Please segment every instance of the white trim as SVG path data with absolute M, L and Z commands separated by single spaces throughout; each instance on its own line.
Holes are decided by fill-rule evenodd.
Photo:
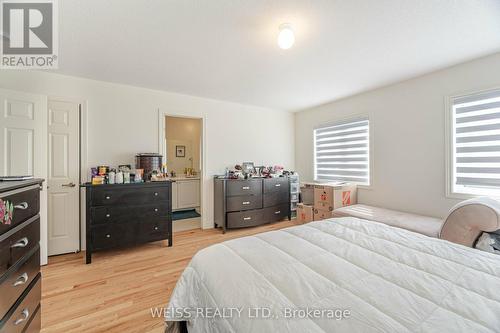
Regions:
M 165 140 L 166 129 L 165 126 L 165 116 L 193 119 L 198 119 L 202 121 L 201 132 L 202 130 L 201 139 L 202 140 L 201 147 L 201 167 L 200 188 L 200 192 L 201 228 L 206 229 L 214 228 L 213 219 L 208 216 L 207 200 L 210 194 L 204 192 L 209 191 L 210 187 L 204 184 L 207 180 L 206 169 L 207 169 L 206 162 L 206 115 L 187 115 L 179 111 L 167 110 L 163 111 L 158 107 L 158 153 L 162 155 L 166 153 Z
M 455 178 L 455 171 L 453 166 L 454 156 L 453 147 L 454 145 L 452 131 L 454 125 L 453 122 L 453 100 L 459 98 L 466 97 L 500 89 L 500 86 L 495 86 L 476 90 L 461 91 L 462 92 L 445 96 L 444 98 L 445 132 L 445 192 L 446 198 L 455 199 L 468 199 L 483 196 L 486 194 L 477 194 L 458 192 L 453 191 L 453 185 Z
M 368 159 L 369 167 L 369 185 L 363 185 L 361 184 L 357 185 L 359 189 L 369 190 L 373 189 L 374 179 L 373 180 L 374 170 L 374 128 L 372 120 L 373 118 L 370 111 L 365 113 L 362 113 L 351 115 L 344 117 L 340 117 L 329 121 L 320 123 L 313 126 L 312 136 L 313 144 L 312 156 L 313 162 L 313 178 L 315 182 L 321 182 L 321 180 L 317 180 L 316 175 L 316 158 L 315 153 L 316 151 L 315 138 L 314 134 L 315 130 L 330 126 L 339 125 L 346 123 L 352 122 L 357 120 L 368 119 L 369 125 L 368 132 L 369 130 L 369 145 L 368 149 L 369 161 Z

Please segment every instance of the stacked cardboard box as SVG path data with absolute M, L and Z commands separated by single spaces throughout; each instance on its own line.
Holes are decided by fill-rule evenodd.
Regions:
M 357 190 L 356 185 L 350 184 L 343 184 L 341 185 L 333 183 L 318 184 L 316 183 L 303 183 L 301 190 L 301 202 L 297 208 L 297 218 L 300 223 L 304 223 L 331 218 L 333 210 L 342 207 L 352 205 L 357 203 Z
M 307 205 L 303 203 L 299 203 L 297 206 L 297 219 L 299 223 L 307 223 L 313 221 L 313 206 L 311 205 Z
M 314 191 L 315 183 L 302 183 L 301 190 L 300 188 L 301 198 L 301 202 L 305 204 L 306 205 L 310 205 L 310 206 L 314 205 Z
M 333 210 L 342 207 L 351 205 L 357 203 L 357 190 L 356 185 L 350 184 L 336 185 L 338 184 L 316 184 L 314 187 L 314 220 L 321 220 L 331 218 Z

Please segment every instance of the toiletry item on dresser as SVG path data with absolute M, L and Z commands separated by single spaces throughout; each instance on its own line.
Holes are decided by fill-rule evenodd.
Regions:
M 123 172 L 119 171 L 116 174 L 115 179 L 115 183 L 118 184 L 122 184 L 124 181 L 124 177 Z
M 115 178 L 116 174 L 114 170 L 111 170 L 108 174 L 108 184 L 115 184 Z
M 109 169 L 109 166 L 98 166 L 98 175 L 100 176 L 104 176 L 108 173 Z
M 134 181 L 135 183 L 139 183 L 142 182 L 143 169 L 136 169 L 135 172 L 135 176 Z
M 125 171 L 124 173 L 123 171 L 123 181 L 125 184 L 129 184 L 130 182 L 130 172 Z
M 97 176 L 99 175 L 92 177 L 92 184 L 95 185 L 100 185 L 105 183 L 105 177 L 103 176 Z

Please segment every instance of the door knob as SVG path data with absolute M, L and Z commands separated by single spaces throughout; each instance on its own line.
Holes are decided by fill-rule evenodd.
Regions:
M 72 182 L 71 182 L 67 184 L 62 184 L 62 187 L 74 187 L 77 185 Z

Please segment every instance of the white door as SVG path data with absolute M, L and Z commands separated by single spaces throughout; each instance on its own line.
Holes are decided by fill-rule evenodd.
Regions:
M 33 175 L 34 177 L 46 179 L 47 170 L 47 100 L 44 96 L 8 90 L 0 89 L 0 175 Z M 40 200 L 41 264 L 47 264 L 47 219 L 46 206 L 47 194 L 46 190 L 42 190 Z
M 187 180 L 185 181 L 177 181 L 177 209 L 191 208 L 200 207 L 200 180 Z
M 79 220 L 79 103 L 49 100 L 48 105 L 48 255 L 54 255 L 79 251 L 80 247 Z

